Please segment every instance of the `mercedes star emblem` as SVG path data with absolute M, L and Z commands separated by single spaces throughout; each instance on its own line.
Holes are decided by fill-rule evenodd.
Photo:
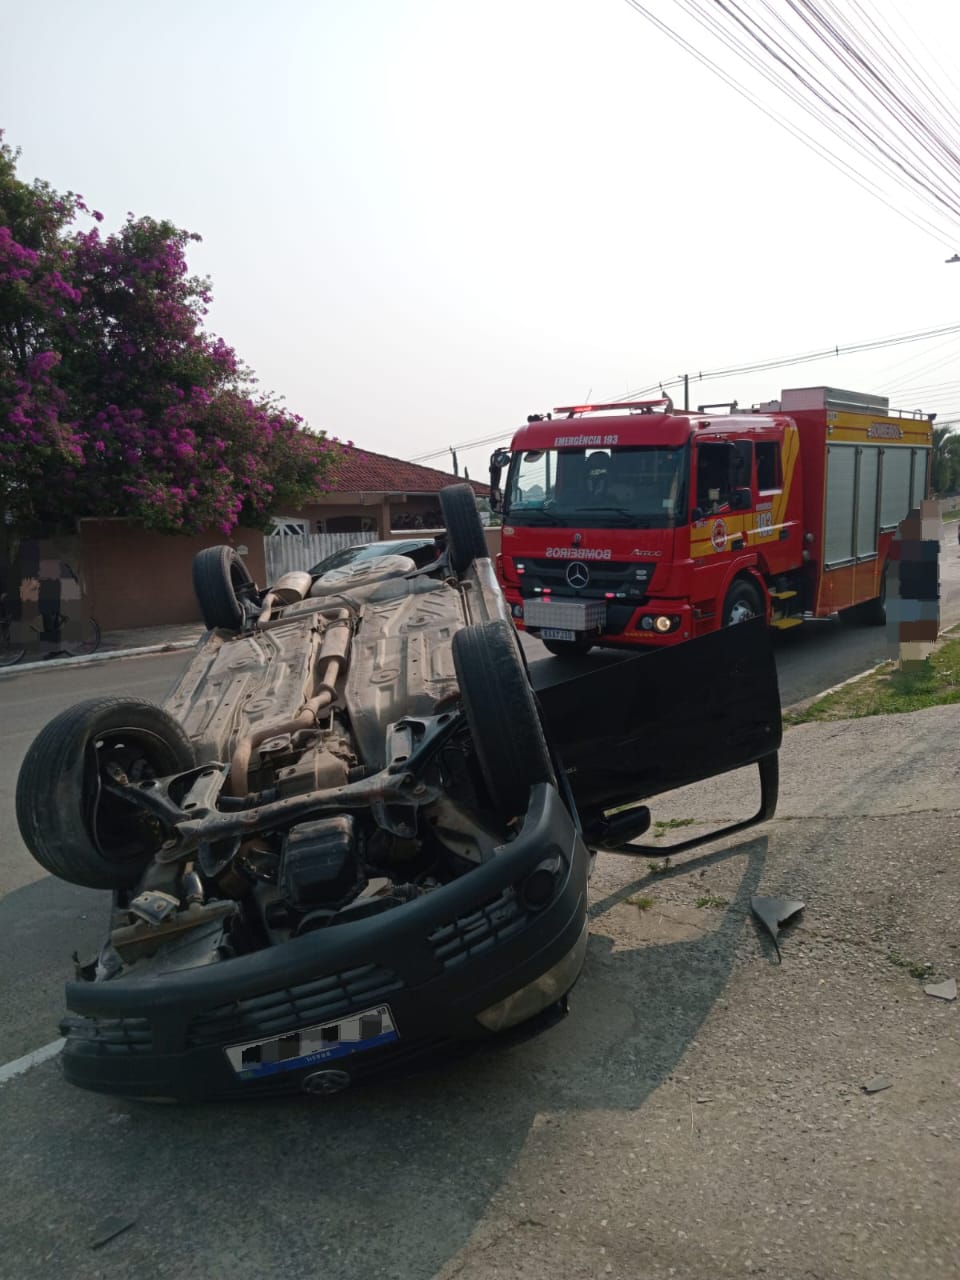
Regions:
M 577 590 L 583 589 L 587 585 L 590 576 L 588 567 L 585 563 L 578 561 L 574 561 L 568 567 L 566 571 L 566 580 L 569 586 Z

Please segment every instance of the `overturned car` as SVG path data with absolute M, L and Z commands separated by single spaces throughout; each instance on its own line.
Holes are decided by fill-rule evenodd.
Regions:
M 230 547 L 210 547 L 194 561 L 194 584 L 208 630 L 163 708 L 129 697 L 82 702 L 54 719 L 30 746 L 17 783 L 17 817 L 24 841 L 43 867 L 64 880 L 113 892 L 109 934 L 97 957 L 68 984 L 63 1065 L 67 1079 L 86 1088 L 153 1100 L 246 1096 L 294 1090 L 328 1093 L 439 1045 L 490 1036 L 562 1006 L 582 967 L 587 945 L 587 882 L 598 847 L 644 853 L 633 842 L 651 822 L 643 799 L 746 764 L 759 764 L 761 799 L 757 812 L 726 832 L 769 818 L 776 803 L 780 710 L 772 653 L 762 620 L 611 666 L 585 665 L 537 694 L 500 593 L 470 486 L 458 484 L 441 494 L 448 539 L 440 557 L 421 566 L 392 554 L 326 574 L 292 573 L 261 591 Z

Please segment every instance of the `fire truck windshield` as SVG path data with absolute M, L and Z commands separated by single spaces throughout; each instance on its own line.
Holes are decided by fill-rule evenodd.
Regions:
M 506 487 L 505 514 L 514 525 L 565 524 L 570 520 L 582 526 L 607 527 L 673 527 L 686 521 L 686 498 L 689 457 L 686 446 L 628 446 L 603 448 L 571 448 L 516 452 L 512 459 Z

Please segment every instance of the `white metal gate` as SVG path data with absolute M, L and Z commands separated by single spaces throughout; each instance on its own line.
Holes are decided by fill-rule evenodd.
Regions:
M 334 552 L 347 547 L 377 541 L 377 533 L 345 533 L 336 533 L 270 536 L 264 538 L 264 549 L 268 583 L 274 583 L 283 573 L 293 570 L 309 570 L 320 561 Z

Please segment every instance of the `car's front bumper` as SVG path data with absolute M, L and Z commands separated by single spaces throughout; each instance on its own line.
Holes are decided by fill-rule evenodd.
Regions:
M 63 1067 L 66 1078 L 80 1087 L 134 1097 L 164 1099 L 249 1096 L 298 1090 L 325 1091 L 324 1076 L 344 1082 L 396 1066 L 402 1059 L 442 1042 L 473 1039 L 532 1015 L 561 997 L 577 977 L 585 948 L 587 883 L 590 855 L 557 791 L 544 783 L 534 788 L 523 829 L 495 858 L 441 889 L 367 920 L 320 931 L 253 954 L 171 974 L 68 984 Z M 297 1039 L 302 1030 L 353 1023 L 362 1012 L 388 1031 L 357 1042 L 357 1047 L 299 1052 L 319 1043 L 319 1031 Z M 538 909 L 525 904 L 521 887 L 534 869 L 550 859 L 560 859 L 552 894 Z M 254 1045 L 255 1066 L 237 1071 L 240 1054 L 226 1049 Z

